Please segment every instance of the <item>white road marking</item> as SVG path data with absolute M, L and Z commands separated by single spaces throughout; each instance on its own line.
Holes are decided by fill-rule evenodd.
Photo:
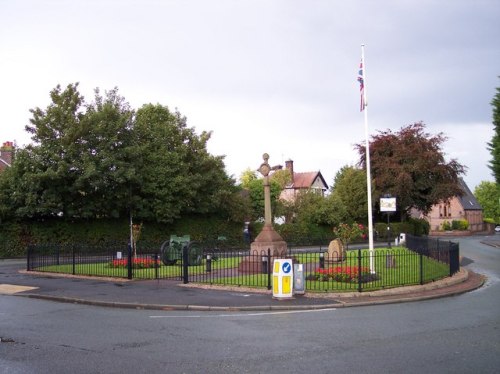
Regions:
M 247 317 L 277 315 L 293 314 L 306 313 L 320 312 L 331 311 L 335 311 L 335 308 L 326 308 L 324 309 L 301 310 L 291 311 L 283 311 L 269 312 L 247 313 L 219 314 L 213 315 L 206 314 L 188 315 L 154 315 L 148 317 L 154 319 L 167 318 L 214 318 L 237 317 Z
M 5 284 L 0 284 L 0 294 L 5 295 L 13 295 L 17 293 L 22 292 L 33 290 L 39 288 L 37 287 L 21 286 L 17 285 Z

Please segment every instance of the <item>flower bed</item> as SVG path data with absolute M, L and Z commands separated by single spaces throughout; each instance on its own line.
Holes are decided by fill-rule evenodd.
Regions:
M 361 282 L 364 283 L 374 281 L 380 279 L 377 274 L 371 274 L 369 267 L 347 266 L 336 266 L 338 267 L 324 268 L 326 269 L 320 268 L 316 269 L 314 273 L 307 276 L 306 280 L 321 281 L 326 281 L 333 280 L 338 282 L 353 283 L 357 283 L 361 278 Z
M 156 260 L 149 258 L 133 258 L 132 261 L 132 267 L 135 269 L 140 269 L 153 268 L 156 266 L 161 266 L 161 264 L 160 260 Z M 114 259 L 109 265 L 109 267 L 114 268 L 127 268 L 128 264 L 128 260 L 126 259 Z

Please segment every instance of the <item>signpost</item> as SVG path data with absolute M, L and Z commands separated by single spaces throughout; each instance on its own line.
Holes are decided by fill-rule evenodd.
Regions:
M 385 212 L 387 215 L 387 232 L 388 248 L 391 248 L 390 221 L 390 215 L 395 212 L 396 212 L 396 197 L 393 197 L 389 194 L 387 194 L 380 198 L 380 210 L 381 212 Z

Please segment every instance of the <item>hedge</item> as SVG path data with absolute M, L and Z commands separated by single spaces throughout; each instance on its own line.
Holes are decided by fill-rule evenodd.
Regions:
M 70 222 L 55 219 L 50 220 L 31 222 L 3 222 L 0 227 L 0 258 L 25 257 L 28 244 L 51 243 L 63 244 L 74 243 L 96 244 L 111 243 L 128 243 L 130 235 L 128 220 L 103 220 Z M 140 241 L 161 245 L 164 241 L 169 239 L 171 235 L 191 235 L 191 240 L 204 241 L 216 240 L 219 236 L 225 236 L 227 244 L 241 242 L 243 238 L 243 224 L 228 221 L 212 217 L 189 217 L 169 225 L 147 222 L 143 222 Z

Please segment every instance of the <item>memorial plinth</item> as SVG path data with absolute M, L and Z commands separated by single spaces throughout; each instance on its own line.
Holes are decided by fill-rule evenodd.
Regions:
M 269 155 L 264 153 L 263 157 L 264 161 L 261 165 L 258 171 L 264 176 L 265 222 L 263 229 L 251 244 L 250 249 L 250 256 L 241 262 L 238 268 L 240 272 L 249 274 L 262 273 L 269 271 L 268 264 L 272 264 L 273 257 L 274 258 L 286 255 L 287 249 L 287 244 L 283 239 L 274 229 L 272 225 L 271 202 L 270 196 L 269 173 L 273 170 L 281 169 L 281 166 L 270 167 L 268 163 Z
M 268 271 L 267 264 L 272 264 L 274 258 L 280 258 L 287 254 L 287 243 L 282 238 L 274 229 L 272 226 L 264 226 L 264 227 L 250 247 L 250 256 L 239 264 L 239 272 L 250 274 L 261 273 L 265 273 Z

